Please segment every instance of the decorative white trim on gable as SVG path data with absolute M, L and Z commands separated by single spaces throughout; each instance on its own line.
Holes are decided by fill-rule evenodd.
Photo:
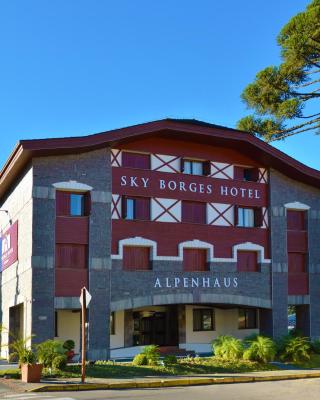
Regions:
M 208 250 L 207 259 L 208 263 L 214 259 L 214 247 L 212 244 L 195 239 L 191 241 L 180 242 L 178 246 L 179 251 L 179 255 L 178 257 L 181 262 L 183 259 L 183 250 L 192 248 L 197 249 L 206 249 Z
M 126 246 L 147 247 L 148 247 L 152 248 L 151 255 L 151 260 L 158 258 L 157 257 L 157 242 L 156 242 L 152 240 L 141 237 L 135 236 L 137 237 L 128 238 L 120 240 L 119 241 L 119 254 L 115 255 L 111 255 L 112 260 L 113 259 L 123 259 L 123 247 Z
M 118 149 L 111 149 L 111 166 L 114 167 L 121 167 L 122 165 L 122 151 Z
M 271 259 L 265 259 L 265 256 L 264 247 L 260 245 L 250 242 L 244 242 L 246 243 L 241 243 L 233 246 L 233 257 L 234 261 L 237 261 L 237 252 L 242 250 L 247 251 L 257 251 L 258 253 L 258 262 L 261 263 L 271 263 Z
M 90 191 L 94 188 L 86 184 L 72 180 L 68 180 L 70 181 L 62 182 L 58 182 L 53 184 L 54 187 L 59 190 L 73 191 L 84 192 Z
M 111 258 L 120 260 L 123 259 L 123 246 L 129 246 L 148 247 L 152 248 L 150 259 L 157 261 L 183 261 L 183 248 L 208 249 L 207 262 L 228 262 L 237 263 L 237 254 L 238 250 L 258 251 L 258 263 L 271 263 L 271 259 L 265 259 L 264 254 L 264 247 L 260 245 L 249 242 L 237 244 L 233 246 L 233 258 L 214 258 L 214 247 L 212 244 L 195 239 L 190 241 L 180 242 L 178 246 L 178 256 L 157 256 L 157 242 L 152 240 L 141 237 L 135 237 L 119 240 L 119 254 L 111 255 Z
M 158 222 L 172 222 L 174 223 L 181 222 L 181 200 L 174 199 L 158 198 L 151 198 L 151 220 Z
M 151 154 L 151 170 L 164 172 L 173 173 L 179 173 L 180 171 L 181 157 L 179 156 L 175 156 L 156 154 Z
M 286 209 L 295 210 L 309 210 L 310 208 L 311 207 L 307 205 L 297 201 L 293 202 L 284 204 L 284 206 Z

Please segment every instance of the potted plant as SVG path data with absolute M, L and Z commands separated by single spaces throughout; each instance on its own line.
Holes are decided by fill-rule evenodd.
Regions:
M 23 382 L 32 383 L 36 383 L 40 382 L 42 371 L 43 365 L 41 364 L 37 364 L 36 361 L 36 356 L 34 352 L 30 349 L 24 349 L 24 351 L 20 354 L 19 358 L 19 362 L 21 370 L 21 379 Z
M 75 354 L 74 350 L 75 346 L 75 342 L 72 340 L 66 340 L 63 345 L 63 348 L 66 349 L 65 355 L 67 356 L 67 361 L 70 362 L 71 362 Z

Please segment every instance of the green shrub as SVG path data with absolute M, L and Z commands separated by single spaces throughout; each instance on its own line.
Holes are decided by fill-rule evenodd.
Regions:
M 148 359 L 146 355 L 147 354 L 140 353 L 135 356 L 132 363 L 134 364 L 132 365 L 139 366 L 144 365 L 148 365 Z
M 241 340 L 231 336 L 218 336 L 212 343 L 213 352 L 215 356 L 220 357 L 226 360 L 231 360 L 233 361 L 241 359 L 243 354 L 244 348 Z
M 262 363 L 266 363 L 273 360 L 276 354 L 276 346 L 272 339 L 262 336 L 257 335 L 257 336 L 251 338 L 246 340 L 247 345 L 248 343 L 248 348 L 244 351 L 243 356 L 244 360 L 256 361 Z
M 27 356 L 26 355 L 26 351 L 28 351 L 29 343 L 34 336 L 34 335 L 25 338 L 17 336 L 15 336 L 10 333 L 9 334 L 13 340 L 13 341 L 9 346 L 9 347 L 11 351 L 10 357 L 10 361 L 18 361 L 20 366 L 22 362 L 23 363 L 22 359 Z M 31 354 L 30 357 L 32 357 Z
M 281 361 L 286 361 L 299 362 L 310 359 L 311 346 L 308 338 L 304 337 L 295 337 L 288 335 L 281 339 L 278 345 L 278 350 Z
M 66 355 L 58 355 L 53 359 L 52 364 L 52 369 L 55 370 L 64 370 L 66 367 L 67 363 L 67 359 Z
M 164 365 L 165 367 L 170 366 L 176 364 L 177 364 L 178 361 L 176 356 L 174 355 L 166 355 L 163 360 Z
M 25 349 L 20 355 L 19 359 L 19 363 L 22 364 L 26 364 L 31 365 L 36 364 L 36 355 L 33 351 L 29 349 Z
M 56 340 L 52 340 L 50 339 L 48 340 L 43 342 L 37 345 L 37 354 L 39 362 L 43 364 L 45 368 L 53 368 L 53 361 L 56 357 L 60 355 L 64 355 L 65 351 L 62 342 Z
M 320 354 L 320 340 L 318 339 L 314 340 L 311 344 L 311 348 L 314 353 L 319 354 Z
M 74 349 L 75 347 L 75 343 L 74 341 L 70 339 L 71 340 L 66 340 L 63 344 L 63 348 L 67 350 L 68 351 L 70 351 Z
M 148 345 L 150 346 L 145 346 L 142 352 L 147 358 L 148 362 L 148 365 L 158 365 L 159 363 L 160 354 L 159 350 L 159 346 L 153 345 Z

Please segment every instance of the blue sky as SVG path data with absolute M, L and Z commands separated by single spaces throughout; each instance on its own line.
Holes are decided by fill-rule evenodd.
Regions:
M 248 113 L 240 98 L 243 88 L 250 83 L 258 71 L 268 65 L 279 63 L 279 50 L 275 39 L 282 26 L 294 15 L 305 8 L 309 1 L 299 0 L 248 0 L 244 1 L 180 0 L 33 0 L 27 1 L 12 0 L 0 2 L 0 46 L 1 52 L 0 75 L 0 164 L 2 165 L 19 139 L 83 135 L 162 118 L 194 118 L 234 128 L 238 119 Z M 274 145 L 308 165 L 320 169 L 320 159 L 318 155 L 320 136 L 306 133 Z

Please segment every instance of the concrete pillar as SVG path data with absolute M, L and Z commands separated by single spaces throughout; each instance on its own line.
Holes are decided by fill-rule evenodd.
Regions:
M 54 281 L 54 264 L 55 242 L 55 200 L 49 196 L 41 198 L 33 197 L 33 225 L 32 236 L 33 240 L 32 255 L 32 299 L 28 299 L 32 305 L 32 334 L 36 336 L 32 339 L 33 343 L 38 343 L 54 337 L 55 310 L 54 303 L 55 292 Z
M 124 313 L 124 345 L 125 347 L 129 347 L 133 346 L 133 338 L 134 328 L 133 311 L 131 310 L 125 310 Z
M 93 296 L 89 307 L 89 325 L 88 350 L 87 355 L 90 360 L 99 360 L 108 359 L 110 354 L 110 300 L 111 276 L 110 272 L 111 264 L 110 249 L 111 243 L 110 202 L 98 202 L 92 201 L 89 231 L 89 292 Z
M 186 306 L 182 304 L 183 305 L 178 305 L 178 320 L 179 338 L 179 344 L 187 343 L 186 342 Z
M 270 218 L 271 230 L 271 247 L 272 269 L 272 275 L 271 279 L 272 289 L 272 309 L 271 328 L 270 332 L 275 339 L 287 334 L 288 330 L 288 274 L 287 251 L 287 225 L 284 207 L 275 206 L 271 208 Z
M 320 245 L 319 247 L 320 239 L 320 210 L 314 209 L 308 210 L 308 236 L 309 258 L 309 289 L 310 305 L 309 309 L 310 317 L 309 315 L 310 325 L 310 337 L 313 339 L 320 339 Z

